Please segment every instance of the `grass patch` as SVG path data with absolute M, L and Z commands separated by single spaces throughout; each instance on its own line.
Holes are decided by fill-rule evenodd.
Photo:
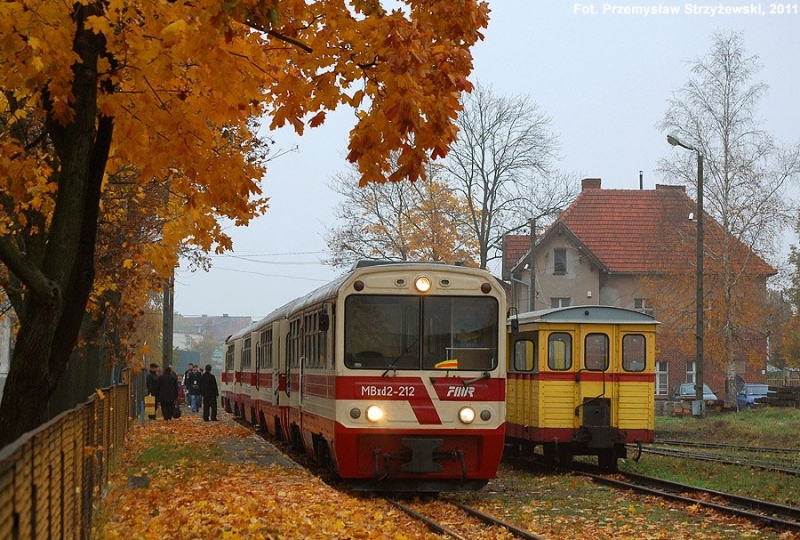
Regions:
M 655 421 L 656 439 L 675 439 L 748 445 L 763 447 L 798 448 L 797 434 L 800 430 L 800 410 L 787 408 L 762 407 L 755 410 L 738 413 L 711 414 L 704 418 L 697 418 L 689 416 L 676 417 L 664 416 L 656 416 Z
M 175 471 L 188 466 L 195 467 L 214 459 L 220 458 L 224 453 L 220 446 L 215 443 L 197 442 L 190 440 L 177 440 L 173 437 L 160 436 L 152 438 L 131 464 L 129 472 L 134 475 L 145 471 L 150 477 L 159 471 Z
M 755 410 L 738 413 L 713 414 L 704 418 L 659 416 L 655 418 L 656 441 L 670 439 L 748 446 L 763 448 L 782 448 L 799 449 L 797 434 L 800 430 L 800 409 L 762 407 Z M 639 462 L 620 461 L 620 470 L 632 472 L 705 488 L 773 501 L 794 506 L 800 505 L 800 478 L 780 473 L 740 466 L 724 465 L 709 462 L 670 458 L 645 453 Z M 733 458 L 745 456 L 728 450 L 700 450 L 701 452 Z M 775 454 L 770 459 L 787 460 L 789 466 L 796 466 L 796 462 L 789 457 Z M 765 456 L 757 456 L 750 454 L 745 459 L 758 459 Z
M 667 480 L 694 486 L 782 503 L 787 505 L 796 506 L 800 503 L 800 478 L 793 476 L 740 466 L 724 465 L 708 462 L 670 458 L 645 454 L 639 462 L 626 461 L 619 464 L 621 471 L 653 476 Z

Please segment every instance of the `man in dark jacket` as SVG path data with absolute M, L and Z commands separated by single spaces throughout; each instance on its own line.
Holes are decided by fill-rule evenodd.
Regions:
M 217 421 L 217 398 L 219 394 L 216 378 L 211 372 L 212 366 L 208 363 L 205 367 L 205 371 L 200 378 L 200 389 L 203 401 L 203 417 L 204 421 L 209 421 L 209 408 L 210 410 L 211 421 Z
M 199 366 L 194 366 L 192 371 L 186 375 L 186 381 L 185 385 L 189 395 L 189 402 L 192 412 L 198 412 L 202 401 L 201 397 L 200 380 L 202 375 L 199 369 Z
M 148 417 L 154 421 L 156 417 L 155 413 L 158 409 L 157 384 L 158 376 L 157 372 L 158 364 L 152 362 L 149 366 L 149 370 L 146 376 L 146 387 L 147 395 L 156 397 L 154 413 Z
M 179 393 L 177 377 L 170 366 L 165 368 L 163 374 L 157 379 L 157 400 L 161 403 L 163 418 L 168 421 L 173 418 L 174 409 Z

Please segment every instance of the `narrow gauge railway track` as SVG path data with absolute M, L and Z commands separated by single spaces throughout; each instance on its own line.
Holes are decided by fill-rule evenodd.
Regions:
M 794 476 L 800 476 L 800 470 L 786 467 L 782 464 L 769 462 L 765 460 L 751 459 L 746 457 L 736 458 L 713 454 L 706 454 L 671 448 L 658 448 L 649 447 L 642 448 L 641 452 L 647 454 L 701 461 L 705 461 L 729 465 L 742 466 L 776 472 Z
M 457 526 L 462 532 L 457 531 L 434 518 L 415 509 L 410 505 L 391 498 L 385 499 L 391 504 L 412 517 L 425 523 L 430 530 L 440 534 L 444 534 L 456 539 L 469 540 L 472 536 L 463 530 L 468 528 L 469 521 L 473 519 L 473 526 L 485 527 L 485 525 L 497 528 L 499 533 L 503 529 L 508 532 L 511 536 L 528 540 L 545 540 L 542 536 L 536 534 L 459 502 L 440 497 L 437 502 L 442 504 L 455 506 L 465 514 L 465 520 Z M 493 536 L 500 538 L 499 534 Z
M 791 454 L 800 454 L 800 450 L 788 448 L 777 448 L 759 447 L 708 442 L 688 441 L 662 439 L 658 439 L 652 444 L 659 445 L 679 446 L 690 447 L 703 448 L 745 452 L 758 453 Z
M 779 530 L 800 532 L 800 508 L 783 505 L 776 503 L 721 492 L 630 473 L 621 473 L 613 476 L 622 476 L 626 480 L 621 480 L 608 475 L 602 475 L 576 469 L 574 473 L 591 477 L 595 482 L 621 489 L 627 489 L 693 505 L 714 509 L 721 512 L 757 521 Z

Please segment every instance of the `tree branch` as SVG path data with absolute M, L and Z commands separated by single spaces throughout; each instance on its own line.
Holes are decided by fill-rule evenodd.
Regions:
M 43 274 L 39 268 L 35 266 L 26 255 L 20 252 L 8 236 L 0 236 L 0 259 L 17 278 L 34 294 L 42 298 L 57 298 L 59 293 L 59 289 L 56 283 Z

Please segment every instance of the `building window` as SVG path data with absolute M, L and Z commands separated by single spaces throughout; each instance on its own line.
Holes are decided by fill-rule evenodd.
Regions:
M 569 307 L 570 305 L 570 298 L 558 298 L 554 297 L 552 298 L 551 299 L 551 308 Z
M 654 316 L 654 310 L 652 307 L 648 307 L 647 302 L 646 304 L 646 299 L 642 298 L 634 298 L 634 309 L 642 312 L 648 315 Z
M 567 273 L 567 260 L 566 253 L 567 253 L 565 249 L 554 249 L 554 274 L 558 275 L 562 275 Z
M 655 395 L 664 396 L 668 395 L 668 362 L 656 362 Z
M 691 362 L 687 362 L 686 367 L 686 381 L 684 382 L 691 383 L 696 383 L 696 377 L 695 362 L 693 361 Z

